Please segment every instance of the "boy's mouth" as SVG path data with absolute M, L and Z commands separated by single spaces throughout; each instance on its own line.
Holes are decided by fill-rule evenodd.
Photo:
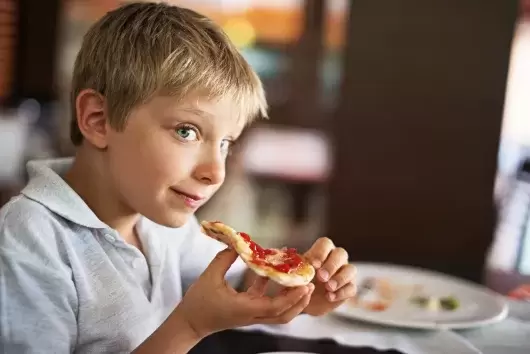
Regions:
M 192 194 L 173 188 L 171 188 L 172 191 L 176 193 L 179 197 L 183 198 L 186 205 L 191 208 L 197 208 L 206 200 L 206 196 Z

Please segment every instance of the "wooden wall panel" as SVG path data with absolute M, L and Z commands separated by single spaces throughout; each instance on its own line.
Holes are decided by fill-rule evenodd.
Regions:
M 336 144 L 335 173 L 330 184 L 329 234 L 348 249 L 353 259 L 418 265 L 480 281 L 486 251 L 492 239 L 495 216 L 492 197 L 510 50 L 518 5 L 516 1 L 508 0 L 483 1 L 479 0 L 357 0 L 351 2 L 347 49 L 342 97 L 333 127 Z

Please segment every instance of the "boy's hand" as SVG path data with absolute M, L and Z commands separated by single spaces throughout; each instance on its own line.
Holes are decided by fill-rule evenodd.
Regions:
M 304 312 L 305 313 L 315 316 L 323 315 L 338 307 L 348 299 L 353 297 L 356 292 L 355 279 L 356 271 L 354 266 L 348 263 L 348 253 L 342 248 L 337 248 L 329 238 L 319 238 L 305 255 L 317 271 L 314 281 L 316 288 L 310 302 Z
M 268 279 L 264 278 L 257 278 L 252 286 L 245 292 L 239 293 L 225 281 L 225 274 L 238 256 L 236 252 L 230 249 L 226 249 L 218 254 L 205 271 L 188 290 L 183 299 L 175 310 L 201 338 L 218 331 L 259 323 L 276 324 L 289 322 L 306 308 L 311 298 L 312 293 L 315 287 L 311 284 L 301 287 L 285 289 L 274 297 L 268 297 L 264 295 Z

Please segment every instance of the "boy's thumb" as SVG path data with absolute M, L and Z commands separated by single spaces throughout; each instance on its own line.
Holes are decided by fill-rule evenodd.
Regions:
M 237 259 L 238 255 L 236 251 L 229 247 L 221 251 L 217 254 L 208 267 L 207 270 L 208 273 L 217 275 L 223 278 L 231 266 L 235 261 Z

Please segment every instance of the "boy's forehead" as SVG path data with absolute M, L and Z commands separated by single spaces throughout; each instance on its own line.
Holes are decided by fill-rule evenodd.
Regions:
M 206 95 L 188 95 L 177 102 L 177 106 L 181 109 L 190 111 L 208 116 L 216 116 L 222 114 L 226 114 L 232 116 L 237 115 L 237 106 L 234 101 L 230 96 L 224 96 L 220 98 L 213 98 Z

